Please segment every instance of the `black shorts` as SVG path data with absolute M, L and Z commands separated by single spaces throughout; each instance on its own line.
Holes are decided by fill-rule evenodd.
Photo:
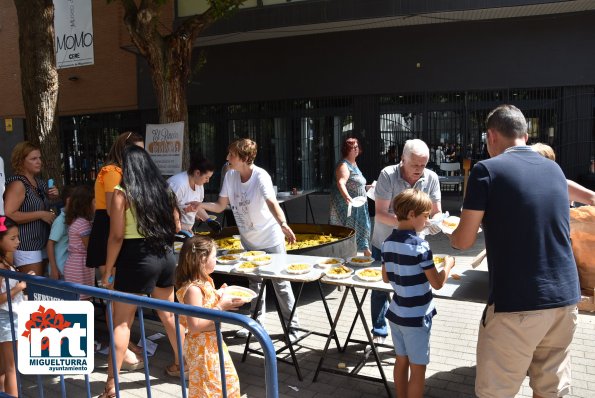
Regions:
M 103 210 L 96 210 L 90 236 L 87 250 L 86 265 L 87 267 L 96 268 L 105 265 L 107 253 L 107 244 L 109 235 L 110 223 L 109 217 L 106 210 L 102 209 Z
M 116 261 L 116 274 L 113 289 L 124 292 L 142 294 L 151 294 L 155 287 L 163 288 L 172 287 L 174 284 L 176 263 L 172 248 L 168 247 L 167 251 L 160 255 L 155 255 L 147 250 L 144 239 L 124 239 L 120 252 Z

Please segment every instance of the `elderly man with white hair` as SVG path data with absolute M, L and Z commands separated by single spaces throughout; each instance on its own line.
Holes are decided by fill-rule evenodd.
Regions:
M 418 189 L 428 194 L 433 202 L 430 217 L 442 212 L 441 203 L 441 194 L 439 180 L 436 173 L 426 168 L 429 158 L 429 149 L 425 142 L 419 139 L 407 140 L 404 146 L 400 164 L 392 165 L 384 168 L 379 175 L 375 189 L 375 204 L 376 208 L 375 223 L 372 239 L 372 256 L 377 260 L 381 260 L 381 249 L 384 241 L 396 226 L 397 220 L 391 205 L 393 198 L 405 189 L 412 188 Z M 382 344 L 388 334 L 385 316 L 388 308 L 390 297 L 388 293 L 373 290 L 371 296 L 371 313 L 373 326 L 374 344 Z

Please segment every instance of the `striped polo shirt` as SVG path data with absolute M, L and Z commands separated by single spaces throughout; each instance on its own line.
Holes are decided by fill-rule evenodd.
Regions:
M 6 181 L 6 186 L 19 180 L 25 187 L 25 197 L 18 211 L 23 212 L 46 211 L 49 209 L 49 199 L 45 192 L 47 188 L 43 180 L 36 178 L 37 188 L 31 186 L 27 177 L 20 175 L 15 175 L 10 177 Z M 50 230 L 50 225 L 42 220 L 38 219 L 27 223 L 19 224 L 18 226 L 20 238 L 20 243 L 17 250 L 26 251 L 35 251 L 42 250 L 46 246 Z
M 420 238 L 411 230 L 400 230 L 394 229 L 390 236 L 384 241 L 382 249 L 382 258 L 389 281 L 394 290 L 394 294 L 385 317 L 390 321 L 400 326 L 419 327 L 424 325 L 424 319 L 433 317 L 436 313 L 430 284 L 423 270 L 435 267 L 432 254 L 428 242 Z

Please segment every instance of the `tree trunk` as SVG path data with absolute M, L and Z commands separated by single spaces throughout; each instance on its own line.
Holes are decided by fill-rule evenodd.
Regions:
M 26 139 L 41 146 L 42 157 L 44 161 L 44 173 L 46 177 L 53 178 L 60 187 L 62 184 L 62 162 L 60 156 L 60 152 L 58 125 L 56 118 L 58 94 L 58 74 L 56 68 L 54 45 L 54 8 L 52 0 L 14 0 L 19 23 L 19 46 L 22 92 L 26 121 Z
M 189 146 L 188 113 L 186 90 L 188 78 L 190 71 L 189 60 L 191 59 L 190 54 L 192 50 L 192 41 L 175 36 L 170 36 L 164 49 L 160 57 L 161 61 L 160 66 L 151 68 L 152 81 L 157 102 L 160 123 L 170 123 L 183 121 L 184 125 L 184 135 L 182 165 L 183 170 L 189 168 Z

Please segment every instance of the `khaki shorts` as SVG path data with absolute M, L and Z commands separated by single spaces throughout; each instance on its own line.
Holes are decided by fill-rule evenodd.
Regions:
M 560 397 L 569 393 L 571 377 L 570 364 L 570 345 L 576 328 L 578 311 L 576 305 L 550 309 L 508 313 L 494 311 L 494 305 L 489 305 L 480 324 L 477 348 L 477 366 L 475 392 L 479 398 L 492 397 L 496 398 L 515 397 L 528 373 L 530 380 L 530 385 L 534 393 L 542 397 Z

